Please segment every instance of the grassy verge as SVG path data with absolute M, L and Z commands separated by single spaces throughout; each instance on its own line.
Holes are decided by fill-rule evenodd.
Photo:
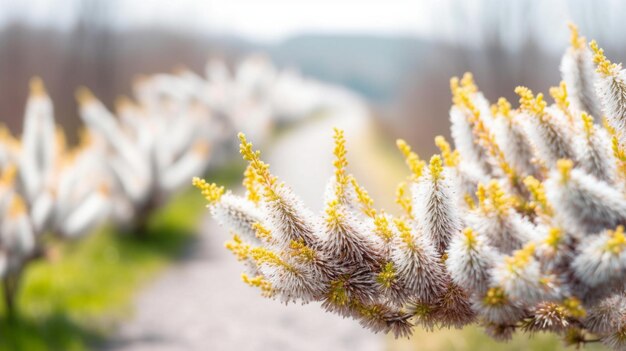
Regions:
M 0 307 L 0 351 L 7 350 L 87 350 L 103 341 L 114 329 L 115 324 L 130 314 L 132 298 L 139 288 L 155 276 L 173 260 L 180 256 L 189 242 L 194 239 L 198 223 L 205 209 L 204 199 L 193 189 L 182 194 L 153 216 L 148 224 L 149 234 L 141 239 L 133 235 L 121 235 L 109 227 L 103 228 L 96 233 L 76 242 L 56 244 L 53 258 L 34 263 L 27 268 L 17 303 L 19 314 L 18 319 L 9 321 L 4 316 L 4 306 Z M 242 165 L 236 164 L 223 167 L 219 173 L 208 175 L 210 180 L 229 184 L 241 174 Z
M 533 335 L 529 335 L 521 333 L 516 333 L 512 340 L 506 343 L 495 341 L 484 334 L 484 331 L 477 327 L 473 326 L 458 330 L 442 330 L 429 333 L 420 329 L 416 329 L 413 337 L 409 340 L 403 339 L 394 340 L 393 337 L 388 337 L 389 342 L 388 351 L 463 351 L 478 350 L 501 351 L 546 350 L 575 350 L 575 347 L 565 347 L 561 340 L 556 336 L 552 334 L 540 333 Z M 602 345 L 596 344 L 589 344 L 582 349 L 586 351 L 607 350 Z

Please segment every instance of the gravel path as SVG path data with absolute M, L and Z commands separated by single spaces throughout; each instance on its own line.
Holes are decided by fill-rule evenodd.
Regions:
M 241 266 L 222 246 L 228 235 L 225 229 L 219 227 L 207 217 L 202 234 L 186 259 L 173 267 L 138 296 L 135 314 L 131 320 L 122 325 L 116 337 L 105 349 L 120 351 L 229 350 L 308 351 L 355 350 L 364 351 L 383 350 L 384 338 L 364 330 L 354 321 L 324 312 L 316 303 L 304 306 L 286 305 L 260 297 L 257 291 L 244 285 L 240 279 Z M 334 107 L 328 117 L 306 124 L 280 138 L 264 157 L 269 160 L 273 173 L 290 185 L 313 210 L 320 211 L 326 181 L 331 174 L 332 126 L 345 128 L 349 148 L 351 138 L 359 133 L 366 124 L 367 108 L 360 100 L 345 92 L 337 90 L 332 94 Z

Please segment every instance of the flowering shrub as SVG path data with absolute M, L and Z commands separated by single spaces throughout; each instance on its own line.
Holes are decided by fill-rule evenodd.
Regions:
M 86 88 L 80 88 L 76 95 L 80 108 L 80 114 L 87 127 L 82 131 L 80 144 L 72 148 L 66 146 L 64 130 L 55 124 L 52 103 L 40 78 L 33 78 L 25 113 L 23 133 L 20 138 L 14 137 L 5 126 L 0 125 L 0 274 L 8 311 L 12 313 L 21 275 L 29 262 L 48 252 L 48 236 L 75 238 L 89 233 L 104 220 L 111 219 L 121 226 L 140 234 L 145 232 L 146 220 L 153 210 L 165 203 L 175 192 L 188 185 L 188 180 L 192 175 L 204 172 L 217 155 L 229 151 L 223 137 L 237 128 L 256 132 L 255 137 L 265 139 L 276 116 L 289 120 L 303 118 L 324 104 L 318 93 L 318 84 L 288 71 L 278 72 L 266 59 L 250 58 L 240 63 L 233 77 L 221 61 L 211 61 L 207 66 L 207 77 L 203 78 L 184 68 L 173 74 L 160 74 L 140 78 L 135 85 L 135 100 L 120 98 L 114 115 Z
M 170 198 L 172 194 L 186 186 L 191 175 L 204 173 L 215 157 L 228 150 L 224 136 L 234 135 L 237 128 L 249 131 L 262 140 L 268 136 L 274 120 L 279 117 L 293 119 L 305 117 L 322 104 L 317 94 L 316 85 L 286 71 L 278 73 L 268 60 L 253 56 L 240 62 L 233 77 L 223 62 L 214 60 L 207 63 L 206 78 L 184 68 L 179 69 L 173 74 L 158 74 L 139 78 L 134 86 L 134 100 L 124 97 L 118 100 L 116 113 L 110 112 L 87 88 L 80 88 L 77 92 L 81 115 L 90 132 L 104 144 L 105 161 L 114 181 L 114 220 L 123 226 L 130 226 L 132 232 L 142 234 L 147 217 Z M 283 98 L 290 91 L 302 91 L 298 99 Z M 282 102 L 296 100 L 297 109 Z
M 55 125 L 52 104 L 40 78 L 33 78 L 24 118 L 24 126 L 21 139 L 16 139 L 3 126 L 0 135 L 0 276 L 3 280 L 4 294 L 9 312 L 12 312 L 14 300 L 22 271 L 29 261 L 44 253 L 46 249 L 45 235 L 50 234 L 62 238 L 74 238 L 88 233 L 108 216 L 111 207 L 110 196 L 111 183 L 100 163 L 101 155 L 98 145 L 86 135 L 78 146 L 71 148 L 67 147 L 63 130 Z
M 260 288 L 261 294 L 287 303 L 320 301 L 324 309 L 356 320 L 369 329 L 407 337 L 416 324 L 428 329 L 456 327 L 479 322 L 494 339 L 506 340 L 518 329 L 530 333 L 545 331 L 560 334 L 569 345 L 600 341 L 615 349 L 626 349 L 626 237 L 623 226 L 626 222 L 626 99 L 626 70 L 608 60 L 594 41 L 588 46 L 572 24 L 572 41 L 561 63 L 563 82 L 549 91 L 555 102 L 549 107 L 542 94 L 535 95 L 526 87 L 515 88 L 521 103 L 516 110 L 503 97 L 491 106 L 468 74 L 451 80 L 453 103 L 450 114 L 454 151 L 442 136 L 434 139 L 441 152 L 424 162 L 402 139 L 397 143 L 412 174 L 397 189 L 397 201 L 404 213 L 396 217 L 375 208 L 373 201 L 354 176 L 346 172 L 347 161 L 343 131 L 335 130 L 335 171 L 326 188 L 324 213 L 315 217 L 286 185 L 276 178 L 243 134 L 239 134 L 241 155 L 249 164 L 244 176 L 245 196 L 239 196 L 195 177 L 193 182 L 207 199 L 212 216 L 235 233 L 226 246 L 248 268 L 241 278 L 248 284 Z

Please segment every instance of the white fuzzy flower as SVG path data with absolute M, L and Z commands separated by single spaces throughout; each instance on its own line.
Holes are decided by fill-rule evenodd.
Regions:
M 522 115 L 521 121 L 524 123 L 524 129 L 528 138 L 532 144 L 536 153 L 536 157 L 543 162 L 547 166 L 551 168 L 556 164 L 557 160 L 564 158 L 573 159 L 576 157 L 573 131 L 571 126 L 567 124 L 566 119 L 562 117 L 562 113 L 554 108 L 548 108 L 539 115 Z
M 518 114 L 503 107 L 504 111 L 500 112 L 494 123 L 494 132 L 497 143 L 501 146 L 503 152 L 507 160 L 513 168 L 523 175 L 531 175 L 536 173 L 537 168 L 533 161 L 533 149 L 524 131 L 523 126 L 519 119 L 523 117 Z M 501 99 L 498 103 L 501 105 L 509 104 L 505 100 Z
M 583 322 L 586 328 L 587 328 L 593 333 L 604 335 L 608 334 L 615 330 L 618 330 L 626 324 L 626 299 L 621 293 L 613 295 L 602 300 L 589 310 L 587 315 Z
M 560 224 L 570 232 L 578 235 L 596 233 L 608 228 L 614 228 L 618 225 L 626 222 L 626 200 L 619 190 L 579 169 L 572 169 L 572 162 L 563 160 L 559 162 L 558 170 L 552 171 L 545 185 L 547 198 L 555 209 L 555 215 Z
M 212 216 L 217 220 L 219 224 L 235 232 L 244 236 L 253 242 L 259 241 L 256 237 L 256 231 L 253 225 L 256 223 L 262 223 L 264 216 L 260 209 L 253 203 L 243 198 L 228 192 L 221 197 L 219 201 L 209 206 Z
M 624 236 L 623 227 L 621 226 L 614 230 L 609 230 L 586 239 L 580 244 L 580 252 L 573 261 L 572 266 L 577 277 L 585 283 L 591 286 L 595 286 L 616 280 L 623 281 L 624 274 L 626 273 L 626 237 Z
M 569 100 L 573 109 L 580 112 L 586 112 L 598 119 L 602 114 L 598 98 L 595 89 L 595 84 L 598 78 L 593 63 L 593 58 L 591 50 L 587 47 L 585 37 L 578 37 L 578 29 L 573 25 L 569 25 L 572 32 L 571 45 L 564 54 L 561 60 L 560 69 L 563 80 L 567 85 Z
M 511 210 L 503 208 L 502 211 L 497 211 L 478 212 L 467 216 L 466 220 L 468 225 L 486 239 L 487 244 L 501 252 L 507 254 L 522 247 L 524 243 L 536 237 L 536 230 L 532 223 L 518 213 Z
M 489 161 L 486 151 L 481 147 L 476 139 L 471 125 L 468 120 L 468 115 L 470 112 L 456 105 L 450 109 L 451 133 L 456 148 L 459 152 L 463 160 L 467 162 L 476 164 L 483 174 L 490 174 L 492 170 L 492 166 Z
M 426 236 L 430 242 L 434 243 L 437 250 L 442 253 L 446 250 L 451 239 L 455 236 L 459 234 L 462 228 L 462 222 L 457 205 L 457 196 L 456 191 L 453 187 L 456 179 L 452 179 L 454 173 L 448 170 L 444 170 L 441 158 L 436 154 L 431 160 L 429 169 L 412 188 L 413 200 L 413 216 L 419 233 Z
M 570 323 L 567 318 L 568 318 L 565 308 L 559 304 L 552 302 L 541 302 L 532 309 L 532 316 L 523 321 L 522 330 L 529 333 L 544 331 L 561 332 L 568 327 Z
M 445 290 L 445 278 L 446 273 L 436 249 L 426 236 L 412 234 L 407 224 L 397 220 L 396 225 L 400 234 L 396 240 L 396 244 L 391 253 L 391 258 L 396 268 L 396 272 L 403 285 L 410 293 L 422 302 L 434 302 Z
M 577 158 L 579 166 L 588 173 L 605 182 L 611 184 L 616 182 L 616 159 L 612 150 L 611 139 L 610 135 L 604 129 L 597 125 L 594 125 L 592 117 L 584 113 L 580 116 L 582 116 L 584 132 L 584 137 L 577 140 Z
M 602 106 L 602 110 L 608 121 L 615 130 L 619 132 L 621 142 L 624 143 L 626 139 L 626 71 L 622 69 L 621 64 L 613 64 L 604 57 L 603 49 L 599 49 L 594 40 L 590 44 L 594 53 L 594 60 L 598 65 L 599 78 L 596 83 L 596 91 L 600 99 Z
M 494 284 L 501 287 L 504 291 L 511 299 L 521 301 L 532 304 L 545 300 L 555 300 L 561 296 L 561 292 L 555 278 L 547 275 L 542 271 L 539 263 L 534 256 L 535 247 L 535 243 L 529 243 L 522 249 L 516 251 L 510 256 L 505 257 L 502 261 L 495 266 L 492 272 L 493 280 Z
M 311 277 L 305 275 L 305 273 L 298 271 L 293 268 L 280 265 L 261 264 L 259 269 L 265 278 L 270 282 L 271 286 L 279 292 L 279 297 L 281 301 L 286 303 L 293 302 L 298 302 L 307 303 L 318 298 L 323 291 L 323 285 Z
M 602 343 L 606 346 L 613 350 L 622 351 L 626 350 L 626 328 L 624 327 L 614 331 L 607 335 L 601 338 Z
M 281 186 L 276 189 L 276 196 L 265 200 L 262 203 L 263 210 L 266 215 L 268 228 L 273 234 L 280 247 L 286 247 L 293 241 L 303 240 L 306 245 L 315 246 L 319 244 L 319 225 L 315 220 L 313 214 L 303 205 L 301 200 L 286 186 Z
M 21 183 L 25 191 L 25 199 L 30 203 L 34 202 L 39 193 L 48 185 L 58 156 L 57 144 L 55 134 L 55 126 L 52 106 L 52 102 L 46 92 L 41 79 L 33 78 L 30 83 L 31 93 L 27 101 L 22 138 L 22 148 L 18 163 Z
M 368 236 L 364 226 L 359 223 L 354 215 L 345 206 L 334 200 L 329 203 L 326 209 L 324 232 L 321 245 L 320 250 L 328 254 L 330 258 L 340 265 L 349 267 L 366 265 L 374 267 L 379 265 L 382 260 L 382 252 L 377 250 L 377 246 L 372 237 Z
M 492 287 L 483 294 L 472 297 L 473 307 L 478 313 L 483 318 L 487 321 L 493 323 L 510 325 L 514 324 L 522 318 L 527 315 L 527 310 L 520 304 L 510 299 L 506 294 L 502 288 Z
M 493 249 L 486 244 L 483 237 L 469 228 L 466 228 L 462 234 L 454 236 L 447 251 L 448 257 L 446 261 L 446 267 L 453 281 L 460 286 L 470 292 L 483 292 L 487 290 L 489 286 L 491 277 L 491 270 L 495 264 L 496 254 Z

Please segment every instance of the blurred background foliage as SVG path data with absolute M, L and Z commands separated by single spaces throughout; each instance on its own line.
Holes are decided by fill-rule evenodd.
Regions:
M 102 345 L 115 329 L 116 324 L 131 313 L 132 300 L 138 290 L 174 261 L 183 258 L 186 250 L 196 238 L 205 202 L 193 189 L 179 195 L 150 217 L 145 235 L 118 235 L 111 226 L 106 226 L 95 233 L 75 242 L 61 242 L 51 246 L 46 259 L 35 262 L 26 272 L 17 301 L 17 315 L 13 318 L 7 317 L 4 305 L 0 307 L 0 350 L 20 350 L 89 350 L 98 345 Z M 234 185 L 243 170 L 243 162 L 230 162 L 206 175 L 224 184 Z

